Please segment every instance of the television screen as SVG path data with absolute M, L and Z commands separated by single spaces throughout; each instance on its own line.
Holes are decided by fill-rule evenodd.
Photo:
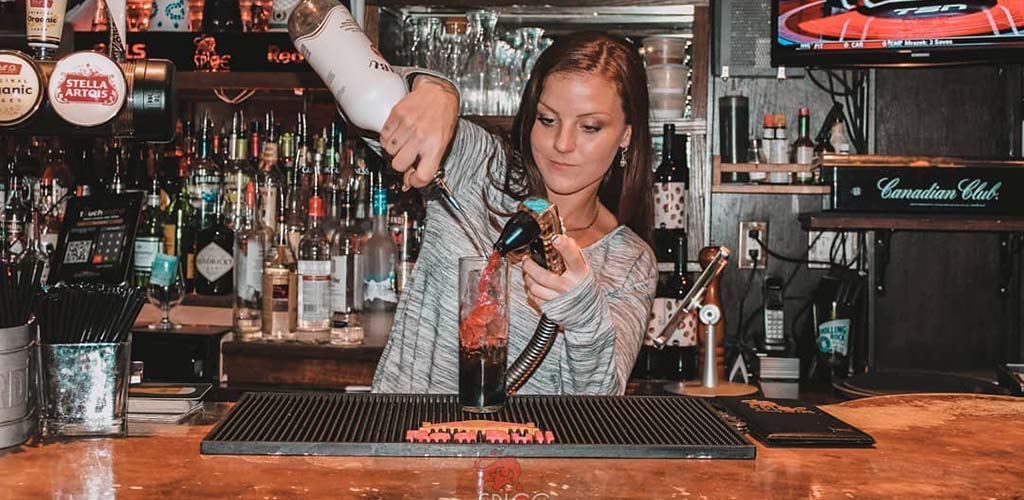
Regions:
M 872 66 L 986 62 L 1024 62 L 1024 0 L 772 0 L 773 33 L 772 62 L 774 66 Z

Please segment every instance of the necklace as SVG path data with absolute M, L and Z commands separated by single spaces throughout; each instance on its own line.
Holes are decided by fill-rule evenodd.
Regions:
M 596 222 L 598 218 L 599 212 L 598 207 L 595 207 L 594 215 L 593 216 L 589 223 L 585 226 L 577 228 L 571 228 L 573 229 L 568 228 L 564 229 L 565 233 L 583 231 L 591 228 Z

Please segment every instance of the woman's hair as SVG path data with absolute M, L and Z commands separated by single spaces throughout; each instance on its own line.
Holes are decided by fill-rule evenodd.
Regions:
M 503 182 L 495 182 L 496 187 L 511 198 L 521 200 L 531 196 L 544 196 L 546 192 L 544 181 L 532 155 L 531 132 L 536 120 L 537 109 L 544 84 L 551 75 L 561 73 L 575 73 L 603 77 L 614 85 L 622 103 L 626 124 L 632 126 L 630 142 L 625 152 L 626 168 L 620 168 L 620 156 L 617 155 L 599 190 L 599 201 L 614 214 L 620 224 L 624 224 L 650 244 L 653 225 L 653 209 L 651 147 L 648 120 L 648 94 L 645 68 L 637 50 L 628 41 L 600 32 L 577 32 L 558 39 L 539 56 L 528 81 L 511 131 L 508 169 Z M 489 173 L 492 183 L 496 179 Z

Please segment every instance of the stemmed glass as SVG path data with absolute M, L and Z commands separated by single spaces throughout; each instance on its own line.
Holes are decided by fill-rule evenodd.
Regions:
M 168 331 L 181 328 L 180 324 L 172 323 L 169 318 L 170 309 L 180 304 L 184 297 L 185 293 L 184 281 L 182 275 L 182 267 L 179 263 L 179 257 L 158 253 L 154 259 L 150 280 L 146 288 L 146 295 L 149 302 L 161 309 L 161 321 L 148 325 L 150 330 Z

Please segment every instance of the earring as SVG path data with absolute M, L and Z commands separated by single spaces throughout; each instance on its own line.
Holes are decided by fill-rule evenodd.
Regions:
M 627 158 L 626 160 L 627 149 L 623 147 L 620 151 L 620 155 L 619 166 L 620 168 L 625 169 L 627 166 Z

